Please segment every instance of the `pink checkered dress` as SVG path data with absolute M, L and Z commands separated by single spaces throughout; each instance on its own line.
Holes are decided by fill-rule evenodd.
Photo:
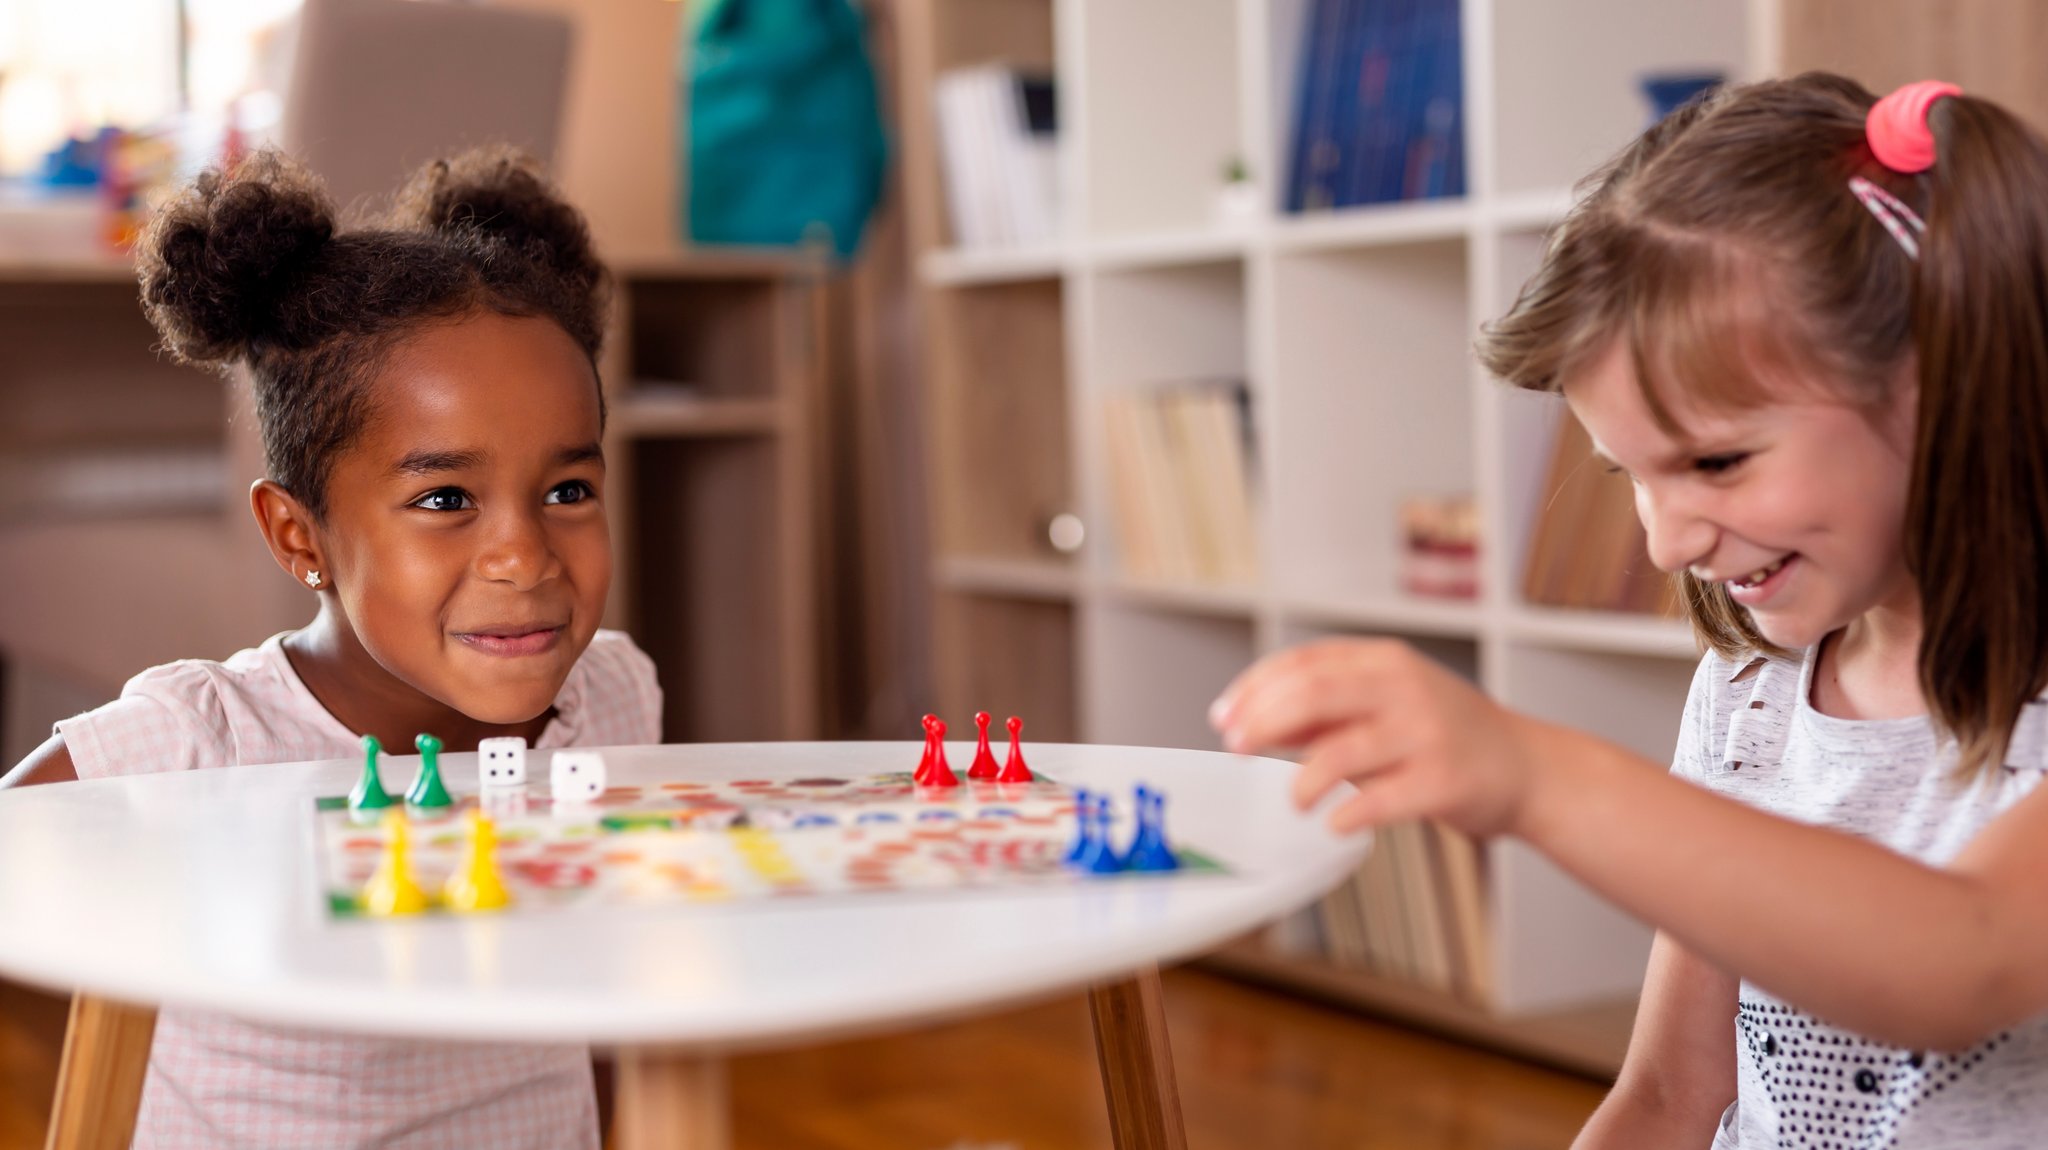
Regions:
M 133 1146 L 147 1150 L 370 1147 L 428 1150 L 596 1149 L 598 1137 L 589 1052 L 585 1047 L 461 1044 L 382 1040 L 256 1025 L 217 1015 L 167 1010 L 160 1012 Z M 326 711 L 296 675 L 284 653 L 281 634 L 222 663 L 190 659 L 150 669 L 129 682 L 116 702 L 57 724 L 81 778 L 356 756 L 359 739 Z M 540 737 L 538 748 L 657 743 L 662 699 L 651 661 L 623 633 L 600 631 L 573 669 L 556 701 L 557 715 Z

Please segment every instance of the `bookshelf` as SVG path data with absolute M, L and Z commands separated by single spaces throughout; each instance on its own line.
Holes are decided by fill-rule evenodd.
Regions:
M 1777 34 L 1774 2 L 1704 6 L 1671 0 L 1462 0 L 1460 13 L 1467 196 L 1290 215 L 1281 210 L 1308 0 L 907 0 L 897 5 L 907 226 L 918 278 L 934 544 L 939 701 L 949 715 L 1008 709 L 1031 718 L 1038 738 L 1214 747 L 1202 713 L 1216 690 L 1258 654 L 1324 635 L 1403 637 L 1516 708 L 1593 729 L 1661 761 L 1669 757 L 1696 653 L 1682 623 L 1653 617 L 1544 607 L 1521 600 L 1522 574 L 1561 408 L 1553 398 L 1512 393 L 1480 375 L 1468 350 L 1478 324 L 1503 309 L 1539 259 L 1544 234 L 1570 205 L 1569 183 L 1639 130 L 1647 114 L 1634 82 L 1646 70 L 1716 68 L 1738 78 L 1766 72 Z M 1483 851 L 1485 993 L 1474 1000 L 1242 941 L 1214 959 L 1234 970 L 1597 1074 L 1618 1067 L 1650 936 L 1529 851 L 1510 842 Z M 1170 583 L 1128 575 L 1120 544 L 1104 400 L 1126 389 L 1217 377 L 1243 381 L 1251 392 L 1259 577 L 1246 584 Z M 949 231 L 931 92 L 943 71 L 993 61 L 1053 70 L 1058 87 L 1062 229 L 1057 240 L 1023 249 L 963 249 Z M 1481 519 L 1481 594 L 1467 601 L 1416 598 L 1400 589 L 1400 505 L 1404 497 L 1472 493 Z M 1217 210 L 1225 164 L 1247 166 L 1264 205 L 1249 219 Z M 1088 537 L 1076 554 L 1050 547 L 1044 524 L 1061 511 L 1080 516 Z

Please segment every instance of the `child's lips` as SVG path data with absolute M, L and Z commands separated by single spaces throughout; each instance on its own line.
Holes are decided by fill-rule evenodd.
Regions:
M 514 626 L 482 628 L 476 631 L 457 633 L 456 637 L 472 649 L 495 656 L 513 657 L 543 654 L 553 649 L 560 640 L 564 627 L 557 626 Z

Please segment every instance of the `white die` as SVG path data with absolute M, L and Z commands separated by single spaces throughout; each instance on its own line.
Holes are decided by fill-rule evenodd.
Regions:
M 550 769 L 550 790 L 552 798 L 558 802 L 581 803 L 595 801 L 606 790 L 606 768 L 602 755 L 589 751 L 557 751 L 552 757 Z
M 485 788 L 522 786 L 527 782 L 526 765 L 527 742 L 522 736 L 484 738 L 478 742 L 479 782 Z

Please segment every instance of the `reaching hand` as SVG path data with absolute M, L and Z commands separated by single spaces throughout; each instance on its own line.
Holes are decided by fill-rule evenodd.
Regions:
M 1512 831 L 1521 814 L 1531 782 L 1531 743 L 1537 724 L 1502 708 L 1463 679 L 1399 641 L 1350 639 L 1318 642 L 1270 655 L 1240 675 L 1213 704 L 1209 716 L 1230 750 L 1245 753 L 1274 748 L 1301 748 L 1306 752 L 1293 784 L 1294 801 L 1305 810 L 1345 780 L 1358 790 L 1334 810 L 1329 824 L 1340 833 L 1423 816 L 1442 820 L 1468 833 L 1483 836 Z

